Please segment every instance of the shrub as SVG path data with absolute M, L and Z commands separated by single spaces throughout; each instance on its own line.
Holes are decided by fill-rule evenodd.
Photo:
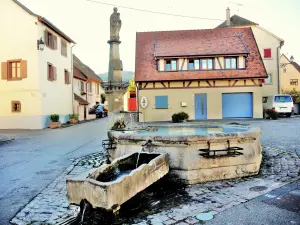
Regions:
M 57 114 L 54 114 L 50 115 L 50 118 L 52 122 L 59 122 L 59 120 L 60 116 Z
M 190 117 L 189 116 L 187 113 L 183 112 L 178 112 L 180 113 L 176 113 L 172 115 L 172 122 L 174 123 L 183 122 L 181 121 L 186 120 Z
M 271 119 L 276 120 L 278 119 L 278 113 L 277 112 L 270 109 L 268 109 L 267 108 L 266 113 Z
M 73 119 L 78 120 L 79 118 L 79 114 L 70 114 L 69 117 L 69 119 Z

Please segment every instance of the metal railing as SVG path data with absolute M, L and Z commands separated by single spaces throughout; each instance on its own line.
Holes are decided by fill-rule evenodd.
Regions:
M 106 90 L 118 90 L 125 89 L 129 86 L 129 82 L 127 81 L 106 81 L 108 82 L 104 82 L 100 85 Z

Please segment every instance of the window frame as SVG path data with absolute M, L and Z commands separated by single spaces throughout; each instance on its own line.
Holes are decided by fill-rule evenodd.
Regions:
M 65 84 L 69 85 L 70 83 L 71 85 L 70 75 L 69 71 L 66 69 L 64 71 Z
M 200 58 L 200 70 L 214 70 L 214 62 L 213 58 Z M 206 69 L 202 67 L 202 62 L 205 61 L 206 61 L 207 64 L 207 68 Z M 212 64 L 212 68 L 209 68 L 208 65 L 209 65 L 208 60 L 211 60 Z
M 92 84 L 92 82 L 88 82 L 88 92 L 91 93 L 92 93 L 93 89 Z
M 266 48 L 262 49 L 264 50 L 264 59 L 272 59 L 272 49 L 270 48 Z M 269 54 L 271 56 L 268 56 L 268 54 L 265 53 L 268 53 L 267 51 L 269 51 Z
M 82 81 L 80 81 L 80 91 L 83 92 L 85 91 L 84 82 Z
M 165 71 L 171 72 L 169 71 L 178 71 L 178 59 L 165 59 L 164 61 L 165 67 L 164 65 Z M 172 65 L 172 61 L 175 61 L 176 63 L 176 68 L 173 68 Z M 167 70 L 167 66 L 169 60 L 170 62 L 170 70 Z
M 227 70 L 237 70 L 238 68 L 238 57 L 232 56 L 230 57 L 224 57 L 224 69 Z M 230 68 L 227 68 L 226 65 L 226 60 L 230 59 L 228 60 L 230 60 Z M 231 66 L 233 65 L 232 61 L 234 61 L 231 59 L 235 59 L 235 66 L 236 64 L 235 68 Z
M 52 81 L 51 82 L 55 81 L 55 76 L 54 72 L 55 73 L 54 69 L 54 65 L 53 64 L 48 62 L 47 65 L 47 77 L 48 81 Z M 48 69 L 51 68 L 50 70 Z
M 96 90 L 95 90 L 97 95 L 101 94 L 100 93 L 100 85 L 98 84 L 96 84 Z
M 158 95 L 160 96 L 155 96 L 155 109 L 168 109 L 169 107 L 168 99 L 168 95 Z M 159 98 L 162 99 L 160 98 L 165 98 L 166 102 L 166 106 L 159 106 L 157 105 Z
M 68 55 L 67 48 L 67 42 L 61 38 L 61 55 L 65 57 L 69 56 Z
M 22 109 L 21 106 L 21 102 L 19 101 L 11 101 L 11 109 L 12 113 L 20 113 Z M 15 111 L 14 108 L 15 104 L 19 104 L 19 110 L 17 106 L 17 108 Z
M 298 79 L 290 79 L 290 85 L 297 86 L 298 86 L 298 83 L 299 85 Z
M 7 63 L 7 80 L 22 80 L 22 76 L 21 65 L 22 60 L 20 59 L 16 59 L 14 60 L 8 60 Z M 13 77 L 12 76 L 12 65 L 13 63 L 17 63 L 18 64 L 19 62 L 20 66 L 19 68 L 20 73 L 19 75 L 21 76 L 17 77 L 19 76 Z M 15 72 L 17 76 L 18 69 L 17 69 L 18 67 L 15 68 L 16 71 Z

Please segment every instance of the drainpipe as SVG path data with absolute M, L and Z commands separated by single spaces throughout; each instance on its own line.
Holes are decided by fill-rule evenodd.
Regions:
M 73 82 L 74 80 L 74 76 L 73 72 L 74 74 L 73 63 L 73 47 L 77 44 L 73 44 L 71 47 L 71 71 L 72 79 L 71 83 L 72 87 L 72 97 L 71 95 L 72 99 L 72 110 L 73 114 L 75 114 L 74 109 L 74 88 L 73 84 L 74 86 Z
M 280 61 L 279 63 L 280 57 L 280 50 L 281 46 L 280 46 L 278 47 L 277 48 L 277 63 L 278 77 L 278 93 L 281 94 L 281 84 L 280 69 Z

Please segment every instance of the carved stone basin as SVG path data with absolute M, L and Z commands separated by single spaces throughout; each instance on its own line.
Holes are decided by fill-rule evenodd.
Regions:
M 139 162 L 136 166 L 138 156 L 137 152 L 132 154 L 126 155 L 116 159 L 110 164 L 106 164 L 98 168 L 93 169 L 76 177 L 67 179 L 67 196 L 70 203 L 79 205 L 81 200 L 84 199 L 88 200 L 94 207 L 99 207 L 109 209 L 115 208 L 115 206 L 119 206 L 161 178 L 169 172 L 168 156 L 164 154 L 141 153 L 139 157 Z

